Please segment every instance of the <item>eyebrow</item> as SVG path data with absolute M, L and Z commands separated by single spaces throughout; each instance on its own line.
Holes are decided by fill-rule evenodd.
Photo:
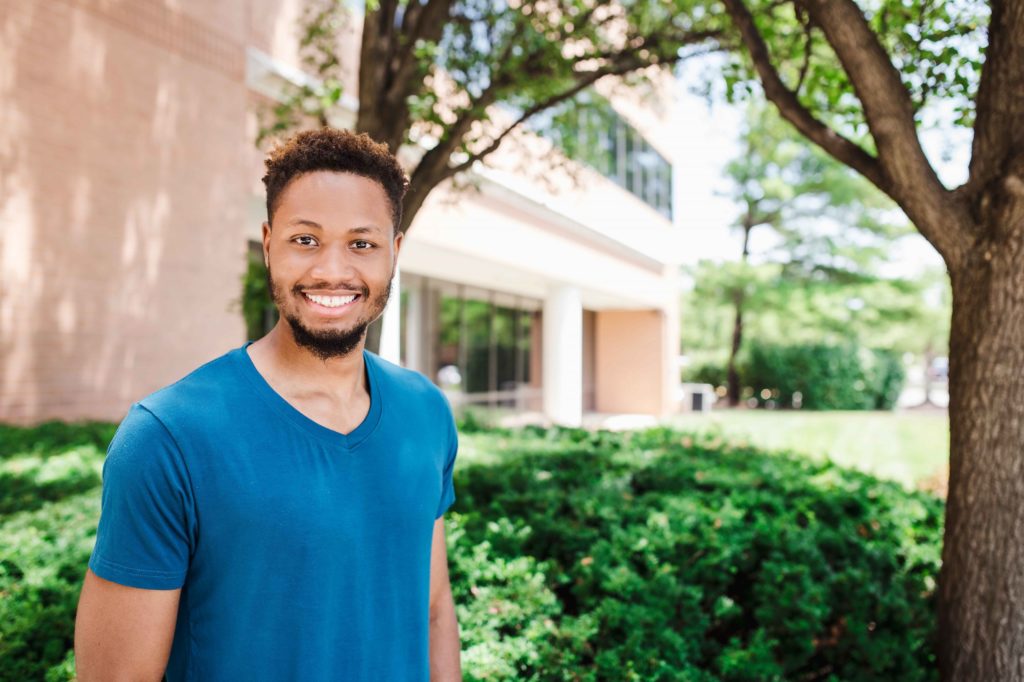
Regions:
M 288 222 L 290 226 L 304 226 L 319 229 L 324 229 L 322 225 L 312 220 L 302 218 L 298 218 Z M 381 231 L 381 229 L 373 226 L 358 226 L 348 230 L 349 233 L 372 234 Z

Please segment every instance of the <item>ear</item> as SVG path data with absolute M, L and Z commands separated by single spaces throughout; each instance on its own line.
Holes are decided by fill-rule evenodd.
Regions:
M 263 254 L 265 266 L 269 267 L 269 247 L 271 232 L 271 228 L 269 222 L 262 222 L 262 238 Z
M 394 255 L 393 258 L 393 269 L 397 266 L 397 262 L 402 242 L 405 234 L 399 231 L 394 237 L 393 244 Z

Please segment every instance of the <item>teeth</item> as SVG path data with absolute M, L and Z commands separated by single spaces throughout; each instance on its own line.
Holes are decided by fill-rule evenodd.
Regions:
M 339 307 L 347 304 L 353 301 L 356 297 L 356 295 L 352 295 L 343 297 L 339 296 L 321 296 L 306 294 L 309 299 L 317 303 L 326 307 Z

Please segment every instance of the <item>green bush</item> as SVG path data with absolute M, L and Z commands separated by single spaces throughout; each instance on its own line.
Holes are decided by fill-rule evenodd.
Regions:
M 73 645 L 74 617 L 78 597 L 94 541 L 100 501 L 99 490 L 94 490 L 6 518 L 0 528 L 0 612 L 0 682 L 15 682 L 44 679 L 57 674 Z
M 5 458 L 15 455 L 37 454 L 44 457 L 60 453 L 73 446 L 93 446 L 105 451 L 116 430 L 116 425 L 104 422 L 82 422 L 72 423 L 56 421 L 48 421 L 32 427 L 24 427 L 5 424 L 0 424 L 0 458 Z
M 38 508 L 48 501 L 55 501 L 74 494 L 96 488 L 101 482 L 103 452 L 94 445 L 85 445 L 54 453 L 37 451 L 31 454 L 11 457 L 0 461 L 0 516 Z
M 278 312 L 271 295 L 267 273 L 267 269 L 261 257 L 253 254 L 249 254 L 246 271 L 243 276 L 242 281 L 241 310 L 245 321 L 248 340 L 255 340 L 261 338 L 277 322 Z
M 874 361 L 871 366 L 871 372 L 873 391 L 876 398 L 875 409 L 891 410 L 895 408 L 906 379 L 906 372 L 900 354 L 889 350 L 873 350 Z
M 727 385 L 727 366 L 717 363 L 705 363 L 684 370 L 683 374 L 685 382 L 710 384 L 715 387 L 723 386 Z
M 895 405 L 903 386 L 905 375 L 898 355 L 887 351 L 874 351 L 854 346 L 801 345 L 789 346 L 752 343 L 746 351 L 741 370 L 743 385 L 753 388 L 753 395 L 762 405 L 770 399 L 782 406 L 794 405 L 794 396 L 799 393 L 801 406 L 805 409 L 820 410 L 858 410 L 891 409 Z
M 939 500 L 830 465 L 743 449 L 714 450 L 670 431 L 654 431 L 630 436 L 563 434 L 562 446 L 547 452 L 509 452 L 498 466 L 471 466 L 458 471 L 460 542 L 488 548 L 480 562 L 498 562 L 530 557 L 559 602 L 544 609 L 554 646 L 539 645 L 516 659 L 516 673 L 490 679 L 545 680 L 934 680 L 934 583 L 939 564 L 942 508 Z M 540 587 L 509 574 L 507 588 L 536 594 Z M 466 599 L 463 587 L 462 609 L 484 608 Z M 518 638 L 529 624 L 505 633 Z
M 533 427 L 515 431 L 500 430 L 469 437 L 469 444 L 502 452 L 456 468 L 457 503 L 447 518 L 452 586 L 461 628 L 466 680 L 603 681 L 896 680 L 935 680 L 934 595 L 940 555 L 941 501 L 830 464 L 699 441 L 665 428 L 624 434 Z M 75 608 L 99 513 L 99 488 L 0 519 L 0 681 L 73 678 L 72 638 Z

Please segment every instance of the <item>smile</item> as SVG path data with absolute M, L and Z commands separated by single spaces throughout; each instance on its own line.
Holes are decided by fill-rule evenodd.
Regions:
M 303 293 L 306 298 L 316 304 L 328 308 L 341 308 L 353 302 L 358 298 L 358 294 L 343 296 L 326 296 Z

